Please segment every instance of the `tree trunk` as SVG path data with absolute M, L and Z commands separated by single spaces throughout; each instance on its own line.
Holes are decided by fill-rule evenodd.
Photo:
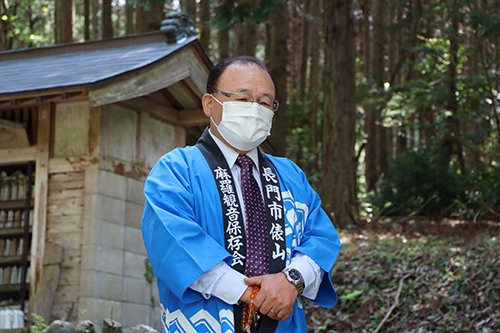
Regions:
M 397 36 L 397 31 L 387 31 L 386 34 L 389 40 L 388 43 L 388 62 L 387 64 L 389 77 L 388 80 L 391 85 L 395 84 L 394 83 L 393 78 L 395 78 L 395 75 L 398 70 L 398 59 Z M 394 157 L 394 153 L 395 149 L 393 142 L 394 137 L 395 133 L 394 128 L 384 128 L 387 139 L 386 141 L 387 145 L 387 157 Z M 397 24 L 397 3 L 400 0 L 390 0 L 389 5 L 389 13 L 387 21 L 389 25 L 393 25 Z M 385 160 L 388 162 L 388 159 Z
M 103 0 L 102 5 L 102 38 L 112 38 L 113 36 L 112 12 L 112 0 Z
M 311 0 L 311 14 L 313 18 L 311 24 L 311 31 L 313 31 L 310 42 L 311 46 L 311 61 L 309 79 L 309 91 L 311 94 L 312 99 L 311 108 L 311 141 L 313 149 L 316 149 L 318 145 L 318 107 L 319 81 L 320 65 L 319 58 L 320 50 L 322 47 L 322 35 L 320 27 L 323 26 L 322 21 L 323 21 L 321 13 L 323 0 Z M 315 169 L 318 169 L 319 158 L 317 156 Z
M 371 72 L 370 70 L 371 62 L 371 50 L 370 27 L 371 24 L 369 19 L 370 15 L 371 0 L 363 0 L 361 5 L 361 9 L 363 14 L 363 19 L 362 30 L 363 34 L 361 51 L 363 58 L 363 72 L 365 77 L 369 77 Z
M 63 4 L 62 18 L 61 33 L 62 38 L 61 43 L 73 43 L 75 34 L 74 24 L 75 20 L 75 4 L 74 0 L 66 0 L 62 2 Z
M 377 96 L 378 102 L 373 110 L 376 114 L 377 126 L 376 124 L 378 142 L 377 149 L 377 167 L 378 171 L 377 178 L 378 179 L 380 175 L 384 174 L 388 167 L 388 151 L 387 143 L 389 134 L 383 123 L 383 119 L 382 110 L 385 105 L 382 92 L 384 89 L 384 83 L 386 80 L 384 58 L 385 60 L 385 54 L 386 37 L 387 35 L 385 25 L 387 17 L 386 13 L 387 9 L 385 6 L 386 2 L 383 0 L 376 0 L 374 4 L 373 33 L 374 46 L 373 49 L 373 73 L 376 84 L 376 88 L 378 92 Z
M 90 0 L 91 2 L 91 9 L 92 19 L 91 17 L 92 24 L 91 35 L 91 39 L 95 40 L 100 38 L 100 28 L 98 12 L 99 12 L 100 4 L 99 0 Z
M 302 29 L 303 21 L 301 17 L 299 17 L 297 8 L 299 0 L 291 0 L 290 3 L 290 14 L 289 21 L 290 19 L 289 28 L 290 30 L 289 35 L 293 38 L 290 38 L 290 52 L 289 56 L 290 74 L 289 80 L 290 82 L 290 91 L 298 91 L 300 84 L 300 69 L 301 61 L 300 57 L 301 55 L 303 31 Z M 295 96 L 294 94 L 290 96 L 290 104 L 294 103 L 293 99 Z
M 448 69 L 449 84 L 448 95 L 448 107 L 452 114 L 451 124 L 452 128 L 451 136 L 453 141 L 451 147 L 451 153 L 455 152 L 458 158 L 462 170 L 464 170 L 465 165 L 461 140 L 461 132 L 458 111 L 459 106 L 456 97 L 456 93 L 458 54 L 459 43 L 458 39 L 459 9 L 458 11 L 456 0 L 451 3 L 451 26 L 449 39 L 450 45 L 450 59 Z
M 186 12 L 190 17 L 192 19 L 194 27 L 196 24 L 196 0 L 182 0 L 181 3 L 181 7 L 182 11 Z
M 201 0 L 200 3 L 200 18 L 199 31 L 201 32 L 200 37 L 200 42 L 205 51 L 207 52 L 209 51 L 210 35 L 210 28 L 208 27 L 208 23 L 210 20 L 210 1 L 208 0 Z
M 396 157 L 398 157 L 406 150 L 407 144 L 407 129 L 406 120 L 403 120 L 397 129 L 396 136 Z M 405 29 L 399 29 L 396 33 L 397 41 L 396 45 L 397 53 L 397 61 L 400 62 L 403 57 L 402 46 L 403 48 L 405 37 Z M 403 84 L 405 81 L 404 71 L 401 65 L 400 67 L 394 75 L 394 82 L 397 84 Z M 404 11 L 403 4 L 403 0 L 397 0 L 397 22 L 402 24 L 403 20 Z
M 90 0 L 84 0 L 84 39 L 86 40 L 90 40 Z
M 365 130 L 366 134 L 365 159 L 365 176 L 368 191 L 374 191 L 376 186 L 378 172 L 377 171 L 377 131 L 376 124 L 378 119 L 373 105 L 364 105 L 365 113 Z M 363 15 L 363 55 L 364 63 L 363 70 L 365 77 L 369 78 L 373 76 L 372 51 L 372 40 L 370 30 L 371 23 L 369 19 L 371 6 L 372 4 L 371 0 L 364 0 L 362 5 Z
M 244 27 L 244 46 L 243 51 L 244 49 L 244 54 L 250 56 L 255 57 L 257 41 L 257 25 L 253 24 Z
M 398 130 L 396 142 L 396 156 L 398 157 L 402 155 L 405 151 L 407 147 L 407 126 L 403 124 L 403 125 L 398 128 Z
M 218 31 L 218 40 L 219 62 L 224 59 L 228 58 L 230 56 L 229 49 L 229 33 L 228 29 L 226 29 Z
M 147 15 L 146 11 L 143 6 L 139 5 L 136 5 L 136 23 L 135 30 L 138 34 L 147 32 L 147 28 L 146 15 Z
M 377 160 L 377 145 L 379 142 L 377 134 L 378 134 L 377 127 L 378 117 L 378 113 L 376 110 L 377 105 L 369 105 L 365 108 L 366 112 L 365 127 L 367 136 L 366 140 L 365 153 L 365 174 L 367 186 L 367 191 L 374 191 L 376 187 L 377 179 L 378 181 Z
M 405 30 L 403 29 L 398 29 L 398 32 L 396 33 L 397 39 L 396 47 L 397 49 L 397 60 L 399 63 L 403 57 L 403 53 L 402 48 L 404 44 L 405 38 Z M 403 0 L 397 0 L 397 17 L 398 23 L 402 23 L 404 21 L 403 14 L 404 16 Z M 399 84 L 403 84 L 404 82 L 404 72 L 405 71 L 400 68 L 395 76 L 395 81 Z
M 0 10 L 1 8 L 0 15 L 3 16 L 7 16 L 7 20 L 0 19 L 0 51 L 8 50 L 8 36 L 9 28 L 8 21 L 10 21 L 10 16 L 8 12 L 8 8 L 5 6 L 8 6 L 8 2 L 4 0 L 0 0 Z
M 311 25 L 310 13 L 311 9 L 311 3 L 313 0 L 305 1 L 304 5 L 303 16 L 303 31 L 301 56 L 300 75 L 300 91 L 302 96 L 306 95 L 308 84 L 308 75 L 307 77 L 308 69 L 310 49 L 310 46 L 312 35 L 310 27 Z
M 142 33 L 158 31 L 160 30 L 162 20 L 164 19 L 164 2 L 151 2 L 148 7 L 144 7 L 145 4 L 142 2 L 137 5 L 136 18 L 136 33 Z
M 33 17 L 33 13 L 31 4 L 27 6 L 27 9 L 25 14 L 28 16 L 29 23 L 29 27 L 30 35 L 35 35 L 35 28 L 34 30 L 35 21 Z M 27 47 L 30 48 L 34 47 L 33 46 L 33 43 L 31 42 L 30 41 Z
M 265 62 L 266 58 L 265 54 L 268 46 L 267 33 L 267 24 L 264 22 L 262 22 L 256 25 L 256 46 L 255 51 L 256 57 L 257 57 Z
M 61 42 L 61 10 L 61 6 L 62 0 L 55 0 L 54 5 L 54 31 L 53 29 L 54 35 L 54 40 L 55 44 L 60 44 Z M 2 5 L 4 1 L 6 0 L 2 0 Z
M 376 90 L 383 89 L 384 79 L 384 58 L 385 32 L 384 24 L 385 16 L 384 0 L 374 0 L 373 5 L 373 30 L 373 45 L 372 72 L 372 76 L 376 84 Z
M 325 211 L 332 218 L 337 226 L 344 227 L 357 223 L 358 207 L 356 192 L 356 166 L 354 149 L 355 145 L 355 70 L 354 35 L 354 25 L 351 15 L 351 0 L 327 0 L 325 4 L 325 18 L 326 32 L 325 39 L 324 104 L 323 159 L 321 170 L 321 180 L 319 189 Z
M 273 39 L 273 25 L 270 19 L 265 24 L 266 37 L 265 46 L 265 63 L 269 68 L 269 64 L 270 64 L 273 51 L 273 43 L 272 45 Z M 272 19 L 272 14 L 271 17 Z
M 75 5 L 74 0 L 56 0 L 55 11 L 56 9 L 56 20 L 55 39 L 56 43 L 70 43 L 74 42 L 74 35 Z
M 161 22 L 164 20 L 165 16 L 165 4 L 166 3 L 157 1 L 152 3 L 150 12 L 148 14 L 148 18 L 151 18 L 148 22 L 149 31 L 154 32 L 160 31 L 161 26 Z
M 406 149 L 407 142 L 406 139 L 406 123 L 404 119 L 397 128 L 395 132 L 396 139 L 395 142 L 395 149 L 396 157 L 399 157 Z M 399 63 L 403 57 L 401 48 L 404 44 L 404 29 L 400 29 L 395 33 L 396 41 L 395 46 L 397 59 L 394 60 Z M 396 73 L 393 73 L 394 79 L 394 83 L 399 84 L 404 84 L 404 71 L 400 65 L 400 68 L 395 68 Z M 397 22 L 398 24 L 403 22 L 403 0 L 397 0 L 396 10 L 397 12 Z
M 125 8 L 120 5 L 121 4 L 117 4 L 114 6 L 113 13 L 115 15 L 112 15 L 113 26 L 114 36 L 119 37 L 119 36 L 123 36 L 124 32 L 124 30 L 121 26 L 121 24 L 124 20 L 125 18 L 123 14 L 123 9 Z
M 417 36 L 420 31 L 421 24 L 422 10 L 423 12 L 421 1 L 419 0 L 415 0 L 413 5 L 409 13 L 411 21 L 411 30 L 409 33 L 411 37 L 408 43 L 410 48 L 415 48 L 418 42 Z M 406 76 L 406 81 L 409 82 L 413 77 L 413 73 L 414 67 L 413 65 L 415 61 L 415 53 L 411 52 L 409 56 L 409 66 L 407 66 L 408 70 Z
M 235 55 L 245 55 L 255 57 L 257 41 L 257 26 L 253 24 L 249 26 L 246 21 L 236 23 L 234 27 L 236 38 L 236 44 L 234 49 L 235 51 Z
M 235 42 L 233 46 L 233 53 L 236 57 L 237 56 L 245 55 L 245 42 L 244 35 L 245 37 L 244 30 L 244 23 L 242 22 L 236 22 L 233 27 L 235 34 Z
M 386 140 L 387 133 L 381 124 L 381 112 L 384 102 L 382 99 L 382 92 L 384 88 L 384 50 L 385 40 L 384 17 L 385 8 L 383 0 L 375 0 L 373 3 L 373 27 L 372 31 L 373 37 L 373 53 L 371 71 L 371 76 L 375 82 L 376 93 L 374 94 L 375 101 L 366 107 L 367 116 L 366 119 L 366 129 L 367 135 L 366 144 L 365 173 L 368 191 L 375 190 L 379 175 L 383 173 L 387 168 L 387 151 Z
M 390 141 L 390 133 L 388 129 L 382 123 L 378 127 L 378 135 L 380 142 L 378 148 L 378 167 L 379 173 L 378 178 L 383 177 L 388 168 L 389 164 L 389 153 L 391 150 L 388 144 Z
M 389 73 L 391 76 L 396 69 L 397 59 L 397 55 L 396 40 L 395 35 L 397 34 L 397 30 L 396 32 L 389 32 L 388 51 L 388 63 Z M 389 0 L 389 8 L 388 23 L 391 25 L 395 23 L 394 20 L 395 15 L 397 14 L 395 2 L 399 0 Z
M 287 2 L 280 2 L 276 4 L 276 9 L 271 16 L 271 21 L 273 25 L 272 30 L 272 52 L 269 58 L 269 68 L 275 80 L 277 89 L 277 99 L 280 103 L 280 106 L 274 117 L 271 141 L 275 148 L 275 155 L 284 156 L 286 147 L 286 138 L 287 124 L 286 113 L 288 96 L 287 89 L 287 79 L 288 75 L 287 71 L 288 57 L 287 45 L 288 35 L 288 20 L 289 14 Z
M 126 19 L 126 23 L 125 34 L 127 35 L 131 35 L 135 33 L 134 11 L 134 1 L 132 0 L 127 0 L 126 3 L 125 7 Z
M 465 67 L 466 75 L 475 76 L 479 76 L 481 70 L 478 65 L 482 60 L 480 56 L 481 43 L 480 39 L 479 32 L 476 28 L 467 38 L 467 45 L 466 49 L 469 49 L 468 58 L 468 63 Z M 466 164 L 473 165 L 480 165 L 481 163 L 482 155 L 476 144 L 469 147 L 465 147 Z M 472 133 L 482 130 L 480 125 L 474 122 L 465 125 L 466 129 L 466 133 L 472 134 Z M 477 4 L 471 4 L 472 12 L 482 12 L 482 3 L 478 2 Z
M 16 17 L 18 3 L 14 4 L 11 8 L 7 0 L 0 0 L 3 10 L 4 14 L 6 17 L 6 19 L 4 22 L 3 17 L 1 21 L 5 23 L 6 32 L 3 38 L 5 45 L 5 49 L 8 50 L 12 49 L 14 39 L 16 40 L 20 48 L 25 48 L 25 45 L 22 39 L 18 35 L 12 21 L 12 17 Z M 12 34 L 13 38 L 7 38 L 9 32 Z
M 7 24 L 8 23 L 3 20 L 0 20 L 0 51 L 8 50 L 7 49 L 7 35 L 8 31 Z

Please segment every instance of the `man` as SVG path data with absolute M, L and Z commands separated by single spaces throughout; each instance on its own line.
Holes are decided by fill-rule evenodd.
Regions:
M 205 115 L 211 119 L 211 124 L 195 146 L 172 150 L 159 160 L 146 181 L 144 190 L 146 201 L 142 224 L 143 237 L 158 283 L 162 313 L 163 331 L 170 332 L 307 332 L 304 311 L 304 297 L 326 307 L 334 306 L 338 298 L 331 283 L 330 272 L 340 249 L 339 238 L 331 222 L 320 206 L 320 199 L 310 186 L 301 170 L 289 160 L 262 154 L 257 148 L 270 133 L 272 118 L 279 104 L 275 99 L 275 84 L 263 63 L 251 57 L 237 57 L 224 60 L 213 68 L 208 77 L 207 91 L 202 100 Z

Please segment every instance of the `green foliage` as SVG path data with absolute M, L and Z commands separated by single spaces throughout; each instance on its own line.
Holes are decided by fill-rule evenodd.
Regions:
M 362 204 L 371 215 L 428 215 L 441 217 L 450 216 L 462 218 L 492 218 L 491 210 L 499 211 L 500 207 L 494 191 L 498 194 L 500 148 L 495 113 L 500 101 L 499 89 L 489 84 L 496 84 L 498 75 L 492 68 L 496 68 L 494 55 L 498 51 L 490 52 L 479 67 L 471 62 L 470 53 L 477 52 L 475 44 L 468 46 L 460 45 L 455 63 L 457 71 L 454 96 L 450 94 L 450 67 L 451 63 L 449 39 L 453 31 L 444 27 L 431 38 L 422 39 L 412 47 L 405 47 L 404 51 L 408 56 L 401 65 L 408 74 L 402 84 L 386 84 L 386 91 L 377 91 L 373 82 L 365 78 L 357 79 L 357 102 L 369 110 L 372 105 L 384 105 L 380 118 L 385 127 L 392 128 L 399 138 L 404 139 L 409 150 L 390 162 L 390 168 L 381 176 L 376 193 L 368 194 Z M 490 38 L 500 30 L 496 29 L 498 18 L 489 14 L 487 10 L 481 13 L 470 12 L 467 17 L 469 24 L 476 28 L 481 38 Z M 432 8 L 422 16 L 427 18 L 436 16 L 447 17 L 452 13 L 446 7 Z M 467 168 L 459 168 L 456 155 L 459 144 L 465 157 Z M 456 109 L 450 108 L 450 102 L 456 102 Z M 462 25 L 462 29 L 469 29 L 467 25 Z M 359 183 L 364 184 L 362 174 Z M 364 131 L 364 126 L 359 126 L 360 131 Z
M 154 276 L 154 272 L 151 264 L 149 258 L 147 258 L 144 260 L 145 264 L 145 271 L 144 276 L 147 282 L 151 284 L 153 281 Z
M 138 5 L 143 7 L 145 11 L 150 11 L 154 3 L 171 3 L 174 1 L 170 0 L 128 0 L 129 3 L 133 5 Z
M 291 96 L 292 102 L 287 107 L 287 147 L 286 156 L 291 159 L 301 167 L 307 176 L 310 183 L 313 187 L 318 183 L 319 177 L 319 171 L 316 162 L 321 153 L 321 145 L 318 143 L 314 148 L 312 141 L 312 128 L 311 123 L 312 121 L 310 109 L 312 104 L 312 94 L 305 96 L 301 96 L 297 91 L 293 91 Z M 317 96 L 319 105 L 318 109 L 317 138 L 321 139 L 320 136 L 322 124 L 322 113 L 321 106 L 323 102 L 323 96 L 320 92 Z
M 490 210 L 500 211 L 500 200 L 497 195 L 500 191 L 500 168 L 493 166 L 477 165 L 461 170 L 454 159 L 439 150 L 431 148 L 422 148 L 409 151 L 393 161 L 385 176 L 379 183 L 379 188 L 371 201 L 376 210 L 376 215 L 391 216 L 422 215 L 442 217 L 455 217 L 471 219 L 479 213 L 488 216 Z
M 347 302 L 352 301 L 354 302 L 355 301 L 363 294 L 363 290 L 355 290 L 351 292 L 348 292 L 340 297 L 341 303 L 344 307 L 345 306 Z
M 498 332 L 498 314 L 500 310 L 500 278 L 498 230 L 488 232 L 484 230 L 474 238 L 461 227 L 442 226 L 455 236 L 434 236 L 428 222 L 418 221 L 404 233 L 396 221 L 388 221 L 379 227 L 358 228 L 355 232 L 341 232 L 343 246 L 332 273 L 332 280 L 340 301 L 334 308 L 326 309 L 311 303 L 306 304 L 306 316 L 309 332 L 327 331 L 333 329 L 343 332 L 373 332 L 392 305 L 397 304 L 380 332 Z M 397 301 L 396 296 L 401 280 L 402 286 Z M 351 301 L 341 302 L 348 297 Z
M 275 10 L 276 4 L 285 0 L 261 0 L 259 6 L 254 6 L 247 2 L 239 2 L 231 0 L 220 0 L 218 5 L 213 10 L 214 15 L 212 20 L 209 23 L 209 27 L 219 30 L 229 29 L 233 27 L 235 23 L 245 22 L 249 25 L 251 25 L 263 22 L 267 20 L 270 13 Z
M 35 324 L 30 327 L 30 332 L 33 333 L 44 333 L 47 331 L 48 327 L 48 325 L 44 324 L 44 318 L 41 316 L 35 313 L 32 313 L 32 316 Z
M 473 11 L 468 14 L 468 22 L 471 26 L 475 27 L 478 31 L 480 40 L 487 38 L 497 39 L 500 35 L 500 17 L 488 17 L 486 13 L 482 12 L 477 12 Z M 495 1 L 495 5 L 496 9 L 500 8 L 500 1 Z
M 53 44 L 53 24 L 54 16 L 53 12 L 54 6 L 53 1 L 41 0 L 23 0 L 10 2 L 9 11 L 10 17 L 5 14 L 1 16 L 0 20 L 7 21 L 9 17 L 15 31 L 8 31 L 7 36 L 7 46 L 13 49 L 18 49 L 24 47 L 38 47 L 47 46 Z M 20 45 L 20 42 L 14 37 L 13 33 L 15 33 L 24 45 Z

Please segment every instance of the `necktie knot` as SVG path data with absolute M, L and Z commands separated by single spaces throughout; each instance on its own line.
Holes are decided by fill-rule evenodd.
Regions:
M 240 155 L 237 157 L 236 164 L 242 168 L 249 167 L 253 166 L 253 161 L 249 156 L 245 155 Z

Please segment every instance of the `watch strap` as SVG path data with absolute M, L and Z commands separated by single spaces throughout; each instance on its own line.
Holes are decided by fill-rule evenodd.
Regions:
M 285 268 L 282 272 L 284 273 L 289 282 L 290 282 L 295 285 L 296 289 L 297 287 L 298 295 L 301 296 L 303 294 L 305 285 L 303 277 L 299 270 L 298 270 L 294 268 Z M 299 278 L 295 279 L 290 276 L 290 271 L 294 271 L 293 274 L 298 274 Z

